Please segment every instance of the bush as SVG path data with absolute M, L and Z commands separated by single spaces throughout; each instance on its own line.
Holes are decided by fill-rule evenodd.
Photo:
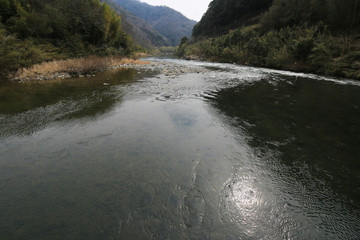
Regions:
M 266 58 L 266 66 L 279 68 L 282 66 L 288 65 L 294 62 L 294 60 L 291 53 L 286 46 L 285 46 L 280 49 L 277 49 L 273 51 L 269 52 L 268 56 Z
M 306 59 L 311 53 L 314 46 L 314 40 L 311 38 L 301 38 L 303 39 L 296 40 L 293 48 L 292 53 L 295 58 L 299 60 L 306 60 Z
M 313 48 L 311 52 L 313 53 L 309 56 L 309 60 L 311 61 L 311 64 L 318 68 L 321 71 L 319 72 L 324 72 L 328 73 L 331 69 L 331 63 L 332 55 L 329 48 L 328 47 L 325 42 L 318 42 Z
M 291 28 L 285 27 L 278 30 L 271 30 L 263 32 L 256 27 L 249 26 L 233 30 L 226 34 L 218 37 L 210 38 L 192 43 L 183 44 L 179 50 L 185 56 L 196 56 L 213 61 L 227 62 L 271 67 L 301 71 L 315 71 L 316 73 L 358 77 L 360 69 L 353 63 L 359 61 L 359 55 L 355 50 L 351 50 L 351 46 L 355 45 L 356 37 L 350 37 L 342 38 L 333 36 L 327 31 L 327 27 L 322 23 L 315 26 L 310 26 L 304 25 Z

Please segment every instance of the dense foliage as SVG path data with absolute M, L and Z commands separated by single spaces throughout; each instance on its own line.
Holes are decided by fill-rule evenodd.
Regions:
M 313 25 L 321 22 L 326 24 L 331 31 L 360 31 L 360 0 L 349 0 L 345 1 L 341 0 L 213 0 L 210 4 L 207 11 L 200 22 L 193 29 L 194 38 L 214 36 L 223 34 L 234 28 L 261 22 L 266 29 L 279 29 L 283 27 L 299 25 L 307 23 Z
M 262 23 L 266 28 L 278 28 L 306 23 L 314 25 L 322 22 L 326 24 L 332 32 L 356 31 L 360 31 L 360 0 L 281 0 L 274 0 L 273 4 L 269 10 L 264 16 Z
M 360 78 L 360 0 L 276 0 L 272 1 L 242 0 L 214 0 L 209 6 L 208 11 L 193 31 L 194 40 L 190 41 L 182 41 L 177 51 L 177 55 L 189 58 L 200 58 L 214 61 L 231 62 L 259 66 L 263 66 L 288 70 L 303 71 L 354 78 Z M 213 31 L 217 26 L 221 26 L 221 30 Z M 228 6 L 232 1 L 234 4 L 232 9 Z M 268 9 L 263 8 L 269 3 Z
M 37 62 L 58 58 L 71 57 L 94 54 L 100 54 L 104 55 L 113 54 L 126 54 L 132 51 L 133 45 L 132 40 L 123 31 L 121 27 L 121 18 L 106 4 L 102 3 L 98 0 L 0 0 L 0 12 L 1 16 L 0 35 L 1 42 L 0 43 L 0 71 L 15 69 L 22 66 L 27 66 Z
M 112 0 L 130 12 L 143 19 L 157 30 L 157 31 L 168 39 L 171 45 L 175 46 L 175 45 L 179 44 L 180 40 L 184 35 L 190 37 L 192 29 L 196 22 L 187 18 L 180 13 L 170 8 L 163 6 L 152 6 L 148 4 L 141 2 L 137 0 Z
M 272 0 L 215 0 L 210 3 L 207 11 L 204 15 L 199 23 L 194 27 L 193 32 L 193 36 L 196 38 L 207 36 L 216 36 L 222 34 L 227 33 L 229 29 L 235 28 L 244 25 L 249 25 L 255 23 L 259 20 L 258 16 L 270 7 Z

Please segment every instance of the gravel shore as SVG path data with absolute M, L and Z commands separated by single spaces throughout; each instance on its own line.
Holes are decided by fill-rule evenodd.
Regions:
M 125 68 L 129 68 L 139 70 L 148 70 L 152 71 L 157 72 L 171 78 L 173 78 L 183 74 L 194 73 L 201 73 L 209 71 L 205 68 L 200 66 L 191 66 L 183 65 L 178 63 L 174 63 L 162 61 L 155 61 L 147 64 L 139 65 L 141 64 L 125 64 L 110 68 L 110 69 Z
M 12 77 L 11 80 L 16 81 L 22 82 L 29 81 L 43 81 L 57 79 L 66 79 L 74 77 L 93 77 L 98 72 L 106 71 L 110 70 L 119 69 L 127 69 L 144 70 L 153 71 L 163 75 L 170 78 L 173 78 L 183 74 L 192 73 L 200 73 L 208 71 L 206 68 L 198 66 L 188 66 L 184 64 L 174 63 L 162 61 L 152 61 L 146 60 L 145 64 L 130 63 L 113 66 L 102 69 L 95 71 L 85 73 L 69 72 L 57 72 L 45 75 L 41 74 L 34 75 L 28 76 L 16 77 Z

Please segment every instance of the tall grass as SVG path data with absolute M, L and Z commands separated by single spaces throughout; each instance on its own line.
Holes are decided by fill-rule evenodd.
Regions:
M 14 75 L 11 79 L 20 80 L 26 80 L 39 79 L 39 77 L 44 79 L 51 78 L 54 74 L 63 73 L 63 74 L 67 73 L 71 75 L 75 75 L 92 73 L 108 69 L 108 68 L 115 67 L 127 64 L 140 64 L 140 65 L 149 63 L 141 60 L 128 58 L 111 56 L 111 57 L 90 56 L 73 59 L 63 60 L 59 60 L 33 65 L 32 67 L 19 69 Z

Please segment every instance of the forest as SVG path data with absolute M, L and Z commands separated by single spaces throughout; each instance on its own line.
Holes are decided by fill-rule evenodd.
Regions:
M 36 63 L 52 60 L 79 57 L 90 55 L 127 55 L 134 51 L 135 46 L 132 39 L 123 30 L 121 26 L 121 19 L 109 5 L 98 0 L 0 0 L 0 72 L 5 73 L 24 67 L 30 66 Z
M 196 58 L 214 61 L 227 62 L 305 72 L 309 72 L 351 78 L 360 78 L 360 0 L 354 0 L 262 0 L 215 0 L 210 3 L 208 10 L 200 21 L 194 28 L 191 41 L 184 37 L 176 53 L 185 58 Z

